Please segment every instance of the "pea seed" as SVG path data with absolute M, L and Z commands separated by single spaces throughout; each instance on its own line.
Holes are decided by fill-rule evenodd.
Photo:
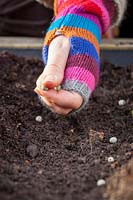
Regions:
M 97 182 L 97 186 L 102 186 L 106 184 L 106 181 L 103 179 L 99 179 Z
M 118 101 L 118 105 L 120 106 L 124 106 L 126 103 L 126 101 L 122 99 Z
M 111 156 L 109 157 L 108 158 L 108 162 L 110 163 L 114 162 L 114 158 Z
M 111 137 L 109 140 L 110 143 L 115 144 L 117 142 L 117 138 L 115 137 Z
M 54 90 L 59 91 L 61 90 L 61 85 L 57 85 L 59 86 L 54 87 Z
M 38 122 L 42 122 L 43 118 L 42 120 L 42 116 L 36 116 L 35 120 Z
M 44 92 L 45 91 L 48 91 L 48 88 L 47 87 L 43 87 Z

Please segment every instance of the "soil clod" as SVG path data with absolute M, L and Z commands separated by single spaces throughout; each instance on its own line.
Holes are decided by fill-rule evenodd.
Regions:
M 30 144 L 29 146 L 28 144 L 26 151 L 27 149 L 27 153 L 30 157 L 35 158 L 36 157 L 38 153 L 38 149 L 36 145 L 34 144 Z

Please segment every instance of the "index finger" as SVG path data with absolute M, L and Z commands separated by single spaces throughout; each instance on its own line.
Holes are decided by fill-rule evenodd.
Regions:
M 50 98 L 53 100 L 56 105 L 66 108 L 78 109 L 81 105 L 83 101 L 83 99 L 81 95 L 76 92 L 63 90 L 57 91 L 56 91 L 52 89 L 48 90 L 50 91 L 44 91 L 45 95 L 45 97 Z

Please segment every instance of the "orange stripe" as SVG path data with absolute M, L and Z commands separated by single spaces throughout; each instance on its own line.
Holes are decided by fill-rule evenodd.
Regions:
M 58 0 L 54 0 L 54 16 L 56 16 L 58 12 L 57 8 L 58 6 L 57 7 L 58 3 Z
M 65 26 L 57 30 L 59 31 L 59 32 L 69 38 L 73 36 L 79 37 L 83 38 L 87 40 L 91 43 L 92 43 L 96 50 L 98 55 L 99 55 L 99 45 L 97 40 L 95 36 L 90 32 L 81 28 L 65 27 Z M 55 29 L 53 30 L 48 32 L 45 39 L 44 44 L 45 45 L 49 45 L 51 41 L 56 35 L 55 36 L 56 31 Z

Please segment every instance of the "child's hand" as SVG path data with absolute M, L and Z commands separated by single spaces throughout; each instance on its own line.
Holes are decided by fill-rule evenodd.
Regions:
M 77 92 L 62 90 L 57 91 L 53 88 L 61 85 L 62 82 L 64 77 L 64 72 L 69 52 L 70 48 L 69 40 L 64 36 L 61 35 L 52 40 L 49 47 L 48 58 L 48 60 L 47 65 L 42 73 L 37 80 L 36 85 L 36 87 L 34 91 L 40 96 L 43 101 L 52 111 L 62 115 L 66 115 L 74 109 L 78 109 L 81 106 L 83 99 Z M 46 91 L 44 90 L 45 87 L 49 89 Z

